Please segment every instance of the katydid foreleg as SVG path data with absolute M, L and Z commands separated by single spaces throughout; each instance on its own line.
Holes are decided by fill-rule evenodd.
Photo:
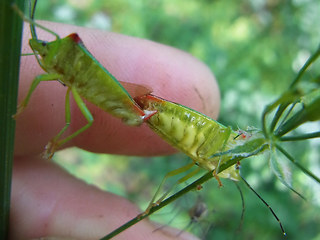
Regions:
M 18 114 L 19 116 L 27 106 L 29 102 L 31 96 L 34 91 L 41 81 L 56 81 L 62 75 L 54 73 L 52 74 L 44 74 L 36 76 L 31 85 L 27 94 L 27 95 L 23 101 L 19 104 L 17 108 L 17 113 L 12 117 L 17 118 Z

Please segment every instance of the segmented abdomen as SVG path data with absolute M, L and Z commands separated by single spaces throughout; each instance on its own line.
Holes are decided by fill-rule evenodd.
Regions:
M 188 155 L 199 165 L 209 170 L 215 169 L 217 163 L 216 159 L 209 158 L 215 153 L 224 151 L 230 147 L 233 143 L 236 135 L 231 129 L 224 126 L 200 113 L 181 105 L 166 101 L 151 95 L 147 95 L 142 97 L 136 98 L 137 103 L 145 110 L 155 110 L 159 111 L 147 121 L 151 128 L 172 145 Z

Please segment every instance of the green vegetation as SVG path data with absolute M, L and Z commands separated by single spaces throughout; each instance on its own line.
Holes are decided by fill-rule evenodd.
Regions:
M 16 112 L 18 85 L 20 49 L 21 43 L 22 21 L 11 9 L 12 0 L 5 0 L 0 2 L 0 13 L 1 17 L 0 26 L 0 127 L 0 193 L 0 239 L 6 239 L 8 238 L 11 184 L 13 154 L 14 148 L 14 138 L 15 122 L 11 116 Z M 17 1 L 16 4 L 23 10 L 23 0 Z
M 237 1 L 161 0 L 80 1 L 61 1 L 39 1 L 36 18 L 80 25 L 96 27 L 163 43 L 183 50 L 190 53 L 204 62 L 210 67 L 217 77 L 222 92 L 222 108 L 219 121 L 226 125 L 245 129 L 247 125 L 261 128 L 261 115 L 264 106 L 273 101 L 288 87 L 307 58 L 318 48 L 320 41 L 320 3 L 316 0 L 272 1 Z M 195 224 L 191 230 L 200 235 L 204 234 L 209 239 L 279 239 L 281 235 L 278 223 L 256 196 L 240 183 L 245 198 L 246 210 L 241 231 L 236 232 L 240 222 L 242 205 L 239 193 L 231 181 L 225 180 L 223 188 L 218 189 L 216 181 L 209 181 L 200 192 L 188 194 L 179 200 L 181 208 L 179 212 L 171 211 L 176 206 L 168 206 L 160 212 L 153 215 L 153 219 L 166 224 L 175 217 L 173 224 L 182 229 L 188 224 L 187 210 L 193 205 L 197 195 L 201 195 L 209 209 L 209 214 L 203 221 Z M 142 159 L 135 157 L 96 155 L 71 149 L 57 155 L 56 160 L 73 173 L 91 183 L 129 198 L 144 209 L 165 173 L 184 164 L 187 158 L 179 154 L 162 159 L 154 158 Z M 269 168 L 266 156 L 259 156 L 242 162 L 242 173 L 248 181 L 272 207 L 280 218 L 288 234 L 290 239 L 320 239 L 319 225 L 320 221 L 319 185 L 298 170 L 292 167 L 291 179 L 293 188 L 302 194 L 308 201 L 303 200 L 280 183 Z M 319 175 L 319 141 L 315 139 L 309 143 L 296 142 L 287 144 L 286 148 L 299 163 Z M 305 77 L 310 78 L 319 77 L 319 60 L 307 73 Z M 315 122 L 314 128 L 319 130 L 319 122 Z M 210 225 L 208 232 L 204 229 Z M 291 167 L 288 161 L 286 167 Z

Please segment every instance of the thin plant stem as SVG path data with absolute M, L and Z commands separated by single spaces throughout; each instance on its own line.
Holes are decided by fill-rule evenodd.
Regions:
M 158 205 L 152 206 L 147 214 L 140 214 L 134 218 L 118 228 L 113 231 L 106 236 L 100 239 L 101 240 L 108 240 L 114 237 L 130 227 L 164 207 L 190 191 L 197 188 L 197 186 L 201 185 L 213 177 L 213 173 L 210 171 L 186 187 L 169 197 L 163 201 Z M 219 167 L 219 172 L 221 172 L 240 161 L 238 159 L 234 159 L 223 164 Z
M 320 178 L 318 177 L 310 171 L 302 166 L 302 165 L 295 161 L 295 159 L 284 149 L 279 145 L 277 144 L 275 144 L 275 147 L 283 154 L 297 167 L 307 175 L 312 178 L 319 183 L 320 183 Z

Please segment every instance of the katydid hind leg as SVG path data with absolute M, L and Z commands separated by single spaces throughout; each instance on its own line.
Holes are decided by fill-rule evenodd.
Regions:
M 161 183 L 157 189 L 157 190 L 144 213 L 142 213 L 143 216 L 148 214 L 151 208 L 156 205 L 160 205 L 158 204 L 172 191 L 173 187 L 180 183 L 181 183 L 181 179 L 185 179 L 185 177 L 182 178 L 178 180 L 178 181 L 157 200 L 156 200 L 165 183 L 168 178 L 175 176 L 179 174 L 187 171 L 193 167 L 194 165 L 194 163 L 190 163 L 182 167 L 169 172 L 165 175 Z
M 73 88 L 71 87 L 70 89 L 69 87 L 66 95 L 65 106 L 65 125 L 62 129 L 48 144 L 46 148 L 46 156 L 50 159 L 53 155 L 56 150 L 57 149 L 62 145 L 74 138 L 87 129 L 91 126 L 94 120 L 92 115 L 91 113 L 84 102 L 81 98 L 77 91 Z M 71 120 L 70 99 L 69 94 L 70 96 L 70 90 L 75 101 L 81 112 L 88 122 L 87 124 L 70 135 L 62 139 L 59 139 L 62 135 L 68 128 L 70 124 Z
M 58 141 L 62 134 L 66 131 L 70 124 L 71 119 L 70 104 L 70 93 L 71 89 L 70 86 L 67 90 L 65 98 L 65 125 L 55 137 L 49 141 L 45 148 L 46 149 L 44 154 L 45 158 L 50 159 L 52 158 L 55 151 L 59 146 Z
M 179 184 L 186 182 L 186 181 L 194 176 L 201 170 L 200 168 L 196 168 L 196 169 L 184 176 L 179 179 L 178 180 L 175 184 L 171 187 L 157 200 L 155 204 L 158 205 L 168 196 L 173 189 L 173 188 Z M 189 166 L 191 168 L 193 166 L 193 162 L 192 164 L 189 164 L 183 167 L 182 167 L 184 172 L 185 171 L 189 170 Z
M 245 207 L 245 203 L 243 194 L 241 189 L 238 183 L 239 182 L 233 181 L 239 192 L 241 200 L 242 205 L 242 209 L 241 213 L 240 222 L 238 227 L 235 233 L 236 234 L 242 231 L 243 222 L 244 222 Z

